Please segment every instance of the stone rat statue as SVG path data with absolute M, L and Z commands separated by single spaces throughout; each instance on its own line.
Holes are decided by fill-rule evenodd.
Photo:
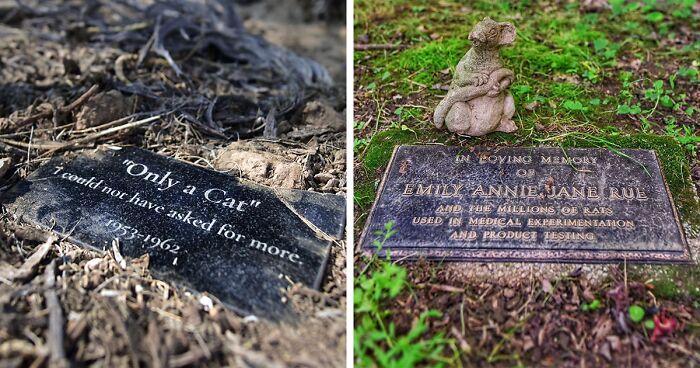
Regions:
M 480 136 L 495 131 L 512 132 L 518 129 L 512 120 L 515 109 L 513 97 L 506 89 L 513 80 L 514 75 L 512 71 L 502 67 L 499 51 L 501 47 L 510 45 L 515 41 L 516 31 L 513 25 L 505 22 L 499 23 L 487 17 L 477 24 L 469 35 L 472 47 L 458 63 L 448 94 L 438 105 L 434 113 L 434 123 L 439 128 L 445 126 L 451 132 L 473 136 Z

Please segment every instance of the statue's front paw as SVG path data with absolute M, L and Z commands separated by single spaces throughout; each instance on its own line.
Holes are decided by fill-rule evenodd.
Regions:
M 500 90 L 497 88 L 493 88 L 489 90 L 489 91 L 486 95 L 489 97 L 495 97 L 499 95 L 500 94 Z
M 474 76 L 475 84 L 476 86 L 480 86 L 486 84 L 489 80 L 489 76 L 485 74 L 477 74 Z

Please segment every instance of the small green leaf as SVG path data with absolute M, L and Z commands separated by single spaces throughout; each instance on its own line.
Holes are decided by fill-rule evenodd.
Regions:
M 660 101 L 661 105 L 665 107 L 673 107 L 675 103 L 674 102 L 668 95 L 663 95 L 662 97 L 661 95 Z
M 360 149 L 370 143 L 369 142 L 367 139 L 355 139 L 353 143 L 353 147 L 355 152 L 356 152 Z
M 583 111 L 584 109 L 583 104 L 579 101 L 574 101 L 568 100 L 563 103 L 563 107 L 571 111 Z
M 638 3 L 632 2 L 634 3 L 630 3 L 625 6 L 625 11 L 627 12 L 631 12 L 636 10 L 640 8 L 642 6 Z
M 635 304 L 635 305 L 630 306 L 629 311 L 629 315 L 630 319 L 634 322 L 641 322 L 644 317 L 645 313 L 644 309 L 640 306 Z
M 646 15 L 645 19 L 648 21 L 655 23 L 661 22 L 664 18 L 664 17 L 663 13 L 656 11 L 657 12 L 653 12 Z
M 598 299 L 594 299 L 590 304 L 590 308 L 593 312 L 594 311 L 600 308 L 601 304 L 601 301 Z
M 618 105 L 617 110 L 617 114 L 637 114 L 641 112 L 641 107 L 637 104 L 631 106 L 624 104 L 622 105 Z
M 678 9 L 673 11 L 672 14 L 674 17 L 681 18 L 683 19 L 688 18 L 692 15 L 692 11 L 691 10 L 687 8 L 682 8 L 684 9 Z
M 601 50 L 605 49 L 609 42 L 607 39 L 603 38 L 599 38 L 595 40 L 594 41 L 594 48 L 596 52 L 600 52 Z
M 664 82 L 662 81 L 664 80 L 657 80 L 654 82 L 654 86 L 655 90 L 659 91 L 662 90 Z
M 655 326 L 654 321 L 652 319 L 648 319 L 644 321 L 644 326 L 646 329 L 653 330 Z
M 512 88 L 516 95 L 521 95 L 531 91 L 531 87 L 528 85 L 517 85 Z
M 678 69 L 678 75 L 682 77 L 697 77 L 699 73 L 698 74 L 698 69 L 694 68 L 684 68 L 682 67 Z

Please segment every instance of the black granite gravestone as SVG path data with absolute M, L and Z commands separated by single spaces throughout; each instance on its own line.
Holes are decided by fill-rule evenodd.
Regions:
M 393 222 L 396 233 L 383 244 L 381 254 L 389 251 L 393 258 L 489 261 L 601 262 L 631 261 L 636 262 L 690 262 L 690 256 L 682 228 L 654 151 L 644 150 L 624 150 L 617 152 L 601 149 L 521 148 L 466 148 L 438 146 L 401 146 L 395 150 L 380 187 L 360 242 L 363 249 L 377 251 L 373 242 L 388 223 Z
M 207 170 L 140 149 L 124 148 L 117 150 L 102 148 L 71 159 L 53 158 L 11 189 L 2 199 L 6 209 L 25 220 L 53 230 L 84 246 L 99 250 L 109 249 L 116 237 L 122 254 L 135 258 L 149 252 L 151 270 L 161 277 L 202 292 L 209 292 L 241 314 L 255 314 L 274 320 L 294 320 L 295 313 L 283 301 L 283 290 L 294 281 L 316 288 L 320 286 L 333 240 L 342 238 L 345 218 L 345 201 L 343 197 L 295 190 L 269 188 L 246 182 L 225 174 Z

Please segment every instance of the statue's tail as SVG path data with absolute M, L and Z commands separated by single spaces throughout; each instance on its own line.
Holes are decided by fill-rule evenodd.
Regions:
M 433 119 L 434 124 L 439 130 L 444 126 L 445 118 L 448 112 L 450 107 L 451 109 L 452 104 L 448 104 L 449 100 L 447 96 L 438 104 L 434 112 Z
M 433 122 L 437 128 L 442 128 L 444 125 L 446 117 L 453 105 L 458 102 L 466 102 L 473 99 L 487 94 L 492 87 L 506 77 L 512 77 L 513 73 L 509 70 L 505 68 L 501 68 L 490 74 L 488 82 L 480 86 L 468 86 L 451 89 L 446 96 L 438 105 L 435 110 L 433 117 Z

